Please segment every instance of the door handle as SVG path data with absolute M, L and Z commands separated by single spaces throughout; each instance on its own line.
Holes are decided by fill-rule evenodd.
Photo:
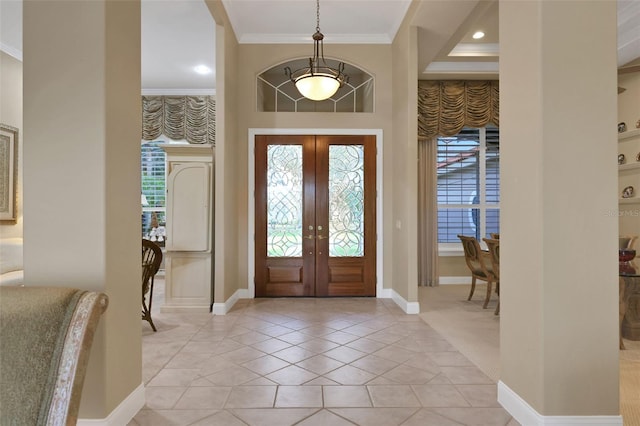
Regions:
M 316 237 L 314 235 L 310 234 L 304 237 L 306 239 L 312 240 Z
M 321 235 L 317 235 L 318 240 L 326 239 L 328 237 Z

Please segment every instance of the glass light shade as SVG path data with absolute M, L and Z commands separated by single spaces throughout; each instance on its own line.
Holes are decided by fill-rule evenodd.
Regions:
M 339 81 L 332 77 L 324 75 L 315 74 L 313 75 L 303 76 L 296 80 L 295 85 L 298 90 L 304 97 L 315 101 L 319 101 L 327 99 L 337 92 L 340 86 Z

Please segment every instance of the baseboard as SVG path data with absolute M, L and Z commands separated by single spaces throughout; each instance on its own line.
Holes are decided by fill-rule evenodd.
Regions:
M 438 281 L 440 285 L 461 284 L 471 284 L 471 277 L 469 276 L 460 276 L 462 277 L 454 276 L 440 276 L 438 280 Z
M 86 419 L 80 418 L 77 422 L 77 426 L 118 426 L 127 425 L 134 417 L 145 405 L 145 391 L 144 384 L 141 384 L 111 412 L 107 418 L 103 419 Z
M 392 289 L 383 289 L 377 293 L 376 297 L 381 298 L 391 298 L 406 314 L 418 314 L 420 311 L 419 302 L 408 302 L 396 292 Z M 240 299 L 252 298 L 247 289 L 239 289 L 226 301 L 222 303 L 213 303 L 213 315 L 225 315 L 234 305 Z
M 240 298 L 249 298 L 247 289 L 239 289 L 228 299 L 224 302 L 220 303 L 213 303 L 213 315 L 225 315 L 235 304 Z
M 389 298 L 389 299 L 393 298 L 393 290 L 391 289 L 386 289 L 382 288 L 384 289 L 378 289 L 376 293 L 376 297 L 379 298 Z
M 517 394 L 501 381 L 498 381 L 498 401 L 512 416 L 517 421 L 522 425 L 533 426 L 542 426 L 546 425 L 561 426 L 575 426 L 586 425 L 609 426 L 623 426 L 623 421 L 622 416 L 545 416 L 540 414 Z
M 199 305 L 165 305 L 160 306 L 160 312 L 163 313 L 209 313 L 210 309 L 208 305 L 207 306 Z
M 390 290 L 392 291 L 392 298 L 395 303 L 407 314 L 419 314 L 420 310 L 419 302 L 408 302 L 394 290 Z

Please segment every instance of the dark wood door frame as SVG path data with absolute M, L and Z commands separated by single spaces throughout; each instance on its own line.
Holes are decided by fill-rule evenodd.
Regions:
M 376 257 L 376 218 L 377 208 L 376 135 L 331 135 L 321 136 L 305 135 L 263 136 L 255 135 L 255 161 L 256 173 L 254 206 L 255 210 L 255 228 L 256 296 L 376 296 Z M 305 146 L 303 154 L 304 172 L 304 200 L 302 258 L 269 258 L 266 254 L 266 211 L 262 207 L 267 205 L 265 173 L 260 167 L 266 167 L 266 147 L 272 144 L 281 145 L 293 144 Z M 328 203 L 329 151 L 331 145 L 355 145 L 363 147 L 365 167 L 364 198 L 366 204 L 364 218 L 364 255 L 356 257 L 329 257 L 328 221 L 329 211 Z M 269 282 L 269 291 L 265 287 Z

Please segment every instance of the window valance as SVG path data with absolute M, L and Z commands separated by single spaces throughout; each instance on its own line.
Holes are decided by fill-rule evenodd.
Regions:
M 142 134 L 142 140 L 154 140 L 163 134 L 174 140 L 185 140 L 193 144 L 200 144 L 209 143 L 215 146 L 215 98 L 211 96 L 142 96 L 143 119 Z
M 480 128 L 492 123 L 497 126 L 499 125 L 499 85 L 497 80 L 485 81 L 466 80 L 462 81 L 428 81 L 420 80 L 418 84 L 418 135 L 421 140 L 438 136 L 452 136 L 458 133 L 465 126 Z

